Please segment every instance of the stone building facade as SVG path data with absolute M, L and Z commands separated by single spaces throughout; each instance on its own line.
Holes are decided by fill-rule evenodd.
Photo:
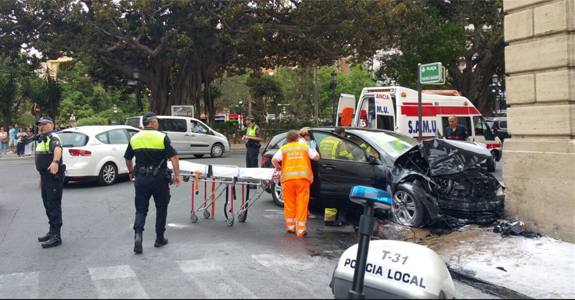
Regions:
M 504 0 L 504 34 L 507 45 L 505 49 L 505 58 L 508 113 L 508 128 L 513 138 L 505 140 L 503 159 L 504 163 L 503 173 L 507 189 L 506 211 L 508 215 L 517 216 L 532 228 L 550 236 L 575 243 L 575 0 Z

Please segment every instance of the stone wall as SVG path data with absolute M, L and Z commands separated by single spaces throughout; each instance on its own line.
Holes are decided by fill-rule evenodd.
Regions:
M 505 56 L 508 114 L 508 129 L 513 138 L 505 140 L 503 159 L 504 165 L 503 173 L 507 191 L 506 211 L 508 215 L 518 217 L 527 223 L 531 228 L 559 239 L 575 242 L 575 0 L 504 0 L 504 31 L 506 44 Z

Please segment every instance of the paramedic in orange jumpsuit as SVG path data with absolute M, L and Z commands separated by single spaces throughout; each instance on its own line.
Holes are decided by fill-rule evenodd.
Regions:
M 286 228 L 289 233 L 296 233 L 297 237 L 302 237 L 307 233 L 306 228 L 306 223 L 308 215 L 308 207 L 310 191 L 310 186 L 313 181 L 313 174 L 311 166 L 311 160 L 319 160 L 319 155 L 316 150 L 311 148 L 307 145 L 299 142 L 299 135 L 298 131 L 290 130 L 287 136 L 287 144 L 281 147 L 272 158 L 272 162 L 276 169 L 281 169 L 281 177 L 282 193 L 284 200 L 284 215 Z

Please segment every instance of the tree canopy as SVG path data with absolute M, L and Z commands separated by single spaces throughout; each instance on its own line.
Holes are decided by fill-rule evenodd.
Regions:
M 41 37 L 33 45 L 50 56 L 64 53 L 76 58 L 89 60 L 123 76 L 127 80 L 137 77 L 150 91 L 151 109 L 159 113 L 169 113 L 171 104 L 194 104 L 199 107 L 202 92 L 207 113 L 213 118 L 214 110 L 209 87 L 214 80 L 221 77 L 225 72 L 240 73 L 246 70 L 283 65 L 322 65 L 331 64 L 338 58 L 351 55 L 365 58 L 382 45 L 385 36 L 380 33 L 385 17 L 385 4 L 389 1 L 286 1 L 264 0 L 247 1 L 165 0 L 119 0 L 64 0 L 55 2 L 40 1 L 30 4 L 36 17 L 44 22 Z

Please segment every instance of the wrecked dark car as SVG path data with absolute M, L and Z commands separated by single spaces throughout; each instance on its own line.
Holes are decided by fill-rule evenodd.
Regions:
M 481 167 L 490 157 L 490 153 L 480 145 L 474 143 L 441 139 L 425 141 L 402 154 L 395 162 L 395 166 L 391 175 L 391 189 L 394 193 L 394 202 L 392 208 L 393 215 L 399 223 L 411 226 L 421 226 L 437 220 L 444 220 L 450 225 L 460 225 L 469 223 L 482 224 L 489 224 L 497 220 L 503 213 L 505 193 L 503 184 L 491 174 Z
M 393 195 L 392 214 L 397 223 L 417 227 L 440 221 L 446 221 L 452 224 L 476 223 L 483 224 L 495 221 L 502 212 L 504 199 L 503 188 L 496 178 L 483 167 L 487 159 L 491 159 L 491 153 L 485 148 L 475 143 L 436 139 L 420 143 L 408 136 L 384 130 L 352 128 L 346 128 L 346 137 L 335 136 L 333 128 L 313 128 L 310 132 L 319 149 L 322 140 L 328 137 L 340 141 L 349 151 L 350 155 L 346 157 L 332 157 L 327 153 L 322 153 L 319 161 L 313 165 L 315 179 L 311 189 L 311 198 L 310 205 L 318 207 L 328 207 L 345 208 L 349 211 L 349 192 L 354 185 L 365 185 L 387 190 Z M 286 133 L 280 133 L 272 138 L 263 150 L 261 167 L 272 167 L 271 160 L 272 156 L 286 141 Z M 268 188 L 277 206 L 283 206 L 281 186 L 273 185 Z

